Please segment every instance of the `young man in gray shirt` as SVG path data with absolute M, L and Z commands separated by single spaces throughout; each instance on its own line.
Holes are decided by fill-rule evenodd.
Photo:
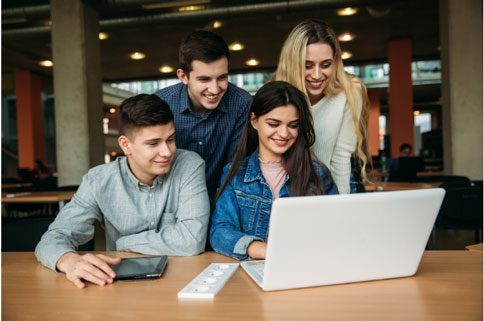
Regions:
M 81 289 L 85 286 L 83 280 L 100 285 L 112 283 L 115 275 L 109 264 L 118 264 L 120 260 L 101 255 L 86 254 L 81 256 L 75 252 L 78 246 L 88 242 L 94 236 L 94 221 L 99 221 L 105 230 L 107 251 L 130 251 L 153 255 L 195 255 L 203 252 L 205 246 L 210 209 L 205 180 L 205 164 L 202 158 L 194 152 L 183 150 L 176 150 L 173 116 L 168 105 L 155 95 L 142 94 L 125 100 L 121 105 L 121 134 L 118 141 L 126 157 L 119 157 L 116 161 L 95 167 L 88 171 L 72 200 L 63 208 L 42 238 L 36 248 L 35 254 L 42 264 L 56 271 L 65 272 L 68 279 Z

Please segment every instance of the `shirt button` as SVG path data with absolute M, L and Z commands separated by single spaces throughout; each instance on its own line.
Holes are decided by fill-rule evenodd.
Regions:
M 151 225 L 154 226 L 155 224 L 154 220 L 153 222 L 152 220 Z
M 150 192 L 149 197 L 152 197 L 152 193 L 151 194 Z
M 203 145 L 203 142 L 201 141 L 198 142 L 199 145 Z

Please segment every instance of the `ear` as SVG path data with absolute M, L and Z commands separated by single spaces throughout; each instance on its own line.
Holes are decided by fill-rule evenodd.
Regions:
M 121 136 L 118 138 L 118 142 L 122 150 L 126 156 L 132 155 L 131 154 L 131 144 L 129 138 L 125 136 Z
M 250 121 L 252 125 L 252 126 L 256 131 L 257 129 L 258 119 L 253 112 L 251 112 L 249 118 L 250 116 Z
M 186 85 L 188 84 L 188 74 L 187 74 L 181 69 L 177 69 L 177 76 L 182 83 Z

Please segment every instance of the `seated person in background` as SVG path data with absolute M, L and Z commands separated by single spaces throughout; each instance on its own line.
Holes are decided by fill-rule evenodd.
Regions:
M 207 187 L 210 199 L 212 201 L 220 181 L 223 168 L 227 163 L 231 162 L 238 144 L 247 115 L 252 97 L 248 92 L 233 85 L 228 82 L 228 72 L 230 55 L 229 50 L 225 42 L 221 37 L 210 31 L 197 31 L 188 35 L 182 42 L 179 49 L 179 60 L 180 68 L 176 71 L 181 83 L 159 90 L 155 94 L 168 103 L 174 115 L 175 127 L 177 132 L 176 143 L 178 147 L 193 151 L 199 154 L 206 161 L 206 173 Z
M 304 94 L 286 82 L 276 81 L 265 85 L 255 94 L 250 110 L 233 162 L 225 167 L 222 177 L 222 183 L 216 197 L 216 207 L 212 217 L 212 223 L 210 231 L 210 242 L 214 250 L 222 254 L 242 260 L 249 257 L 257 259 L 265 258 L 269 219 L 273 200 L 282 197 L 321 194 L 337 194 L 337 189 L 327 168 L 312 157 L 310 150 L 315 138 L 311 115 Z M 295 220 L 298 213 L 294 213 Z
M 49 170 L 42 161 L 43 160 L 36 160 L 34 169 L 32 171 L 32 176 L 35 177 L 39 178 L 46 177 L 50 175 L 50 171 Z
M 410 182 L 415 181 L 417 176 L 417 172 L 421 170 L 423 166 L 421 158 L 412 156 L 412 147 L 409 143 L 405 143 L 400 146 L 400 157 L 398 158 L 391 159 L 389 163 L 389 170 L 390 172 L 389 181 Z
M 67 278 L 80 288 L 86 286 L 81 279 L 100 285 L 112 283 L 115 274 L 108 264 L 117 264 L 121 260 L 93 254 L 78 255 L 75 250 L 78 246 L 87 242 L 94 237 L 94 222 L 98 220 L 105 230 L 107 251 L 129 251 L 152 255 L 195 255 L 203 252 L 206 240 L 210 208 L 205 181 L 205 165 L 200 156 L 193 152 L 182 150 L 176 150 L 173 115 L 167 104 L 155 95 L 142 94 L 126 99 L 121 105 L 121 127 L 118 142 L 126 157 L 119 157 L 113 162 L 92 168 L 84 177 L 78 190 L 72 199 L 61 211 L 37 245 L 35 253 L 39 261 L 44 265 L 54 270 L 66 273 Z

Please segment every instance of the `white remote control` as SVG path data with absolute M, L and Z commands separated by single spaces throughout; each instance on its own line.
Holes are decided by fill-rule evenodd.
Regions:
M 238 267 L 240 263 L 212 263 L 179 292 L 178 293 L 178 298 L 214 298 L 217 293 L 218 293 L 228 280 L 234 273 Z

